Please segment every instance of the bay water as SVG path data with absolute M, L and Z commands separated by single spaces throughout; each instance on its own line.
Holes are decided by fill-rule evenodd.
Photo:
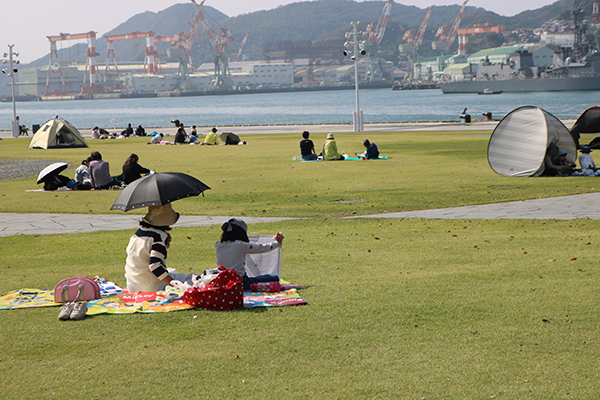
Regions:
M 338 90 L 288 93 L 276 93 L 128 99 L 112 99 L 24 102 L 16 102 L 16 110 L 22 123 L 31 128 L 32 124 L 40 124 L 57 115 L 67 120 L 79 129 L 90 129 L 95 126 L 120 130 L 129 123 L 146 127 L 168 127 L 172 119 L 178 119 L 187 126 L 295 125 L 352 123 L 352 114 L 356 107 L 355 90 Z M 439 90 L 393 91 L 389 89 L 360 89 L 359 94 L 359 107 L 363 114 L 364 123 L 407 122 L 420 122 L 456 120 L 466 106 L 472 118 L 483 118 L 482 112 L 491 112 L 494 118 L 501 118 L 517 107 L 528 105 L 540 107 L 561 119 L 576 118 L 587 108 L 600 103 L 600 91 L 509 93 L 490 95 L 466 94 L 444 94 Z M 0 103 L 0 130 L 10 130 L 12 115 L 12 103 Z

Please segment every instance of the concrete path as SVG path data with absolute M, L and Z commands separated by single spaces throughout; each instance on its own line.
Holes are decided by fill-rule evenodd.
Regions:
M 137 228 L 139 221 L 143 215 L 127 214 L 84 215 L 80 214 L 55 214 L 34 213 L 28 214 L 0 213 L 0 236 L 26 235 L 60 234 L 81 233 L 106 230 L 133 230 Z M 222 216 L 182 216 L 175 226 L 179 227 L 200 226 L 221 225 L 232 217 Z M 241 217 L 248 223 L 274 222 L 293 219 L 294 218 L 277 218 Z
M 539 199 L 491 204 L 427 210 L 392 213 L 351 217 L 347 218 L 419 218 L 442 219 L 555 219 L 559 220 L 582 219 L 600 219 L 600 193 L 585 194 Z
M 600 193 L 587 194 L 492 204 L 417 211 L 347 217 L 348 218 L 415 218 L 438 219 L 535 219 L 539 220 L 548 219 L 566 220 L 575 219 L 600 219 Z M 132 230 L 136 228 L 142 215 L 130 214 L 83 215 L 79 214 L 26 214 L 0 213 L 0 236 L 23 235 L 60 234 L 81 233 L 105 230 Z M 176 226 L 181 227 L 220 225 L 230 218 L 226 216 L 182 216 Z M 295 219 L 293 218 L 242 217 L 247 223 L 275 222 Z

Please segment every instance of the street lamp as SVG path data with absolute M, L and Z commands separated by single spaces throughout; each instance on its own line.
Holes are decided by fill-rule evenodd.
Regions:
M 13 65 L 20 64 L 18 60 L 14 61 L 12 57 L 18 57 L 20 53 L 13 53 L 13 49 L 14 45 L 8 45 L 9 49 L 8 55 L 5 52 L 4 55 L 5 59 L 8 56 L 8 60 L 3 60 L 2 64 L 9 64 L 8 68 L 3 69 L 2 72 L 11 78 L 12 98 L 13 117 L 12 122 L 12 133 L 13 137 L 18 137 L 20 133 L 20 128 L 19 123 L 17 120 L 16 111 L 15 88 L 15 81 L 14 76 L 19 70 Z
M 345 34 L 346 39 L 354 38 L 352 42 L 346 41 L 344 45 L 348 49 L 352 44 L 352 49 L 343 51 L 344 56 L 351 55 L 351 59 L 354 61 L 355 73 L 355 87 L 356 105 L 356 109 L 353 114 L 353 121 L 354 131 L 359 132 L 363 131 L 363 116 L 359 106 L 359 89 L 358 66 L 358 56 L 366 54 L 364 47 L 364 41 L 358 43 L 357 37 L 358 33 L 357 29 L 359 21 L 350 23 L 353 25 L 353 31 Z

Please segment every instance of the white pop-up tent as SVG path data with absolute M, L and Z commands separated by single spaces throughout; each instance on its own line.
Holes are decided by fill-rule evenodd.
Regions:
M 501 120 L 492 133 L 488 146 L 488 161 L 492 169 L 497 173 L 504 176 L 515 176 L 524 177 L 541 175 L 544 170 L 544 159 L 549 146 L 553 144 L 567 152 L 567 159 L 575 163 L 577 155 L 576 145 L 569 131 L 561 121 L 543 109 L 532 106 L 523 106 L 512 111 Z
M 38 148 L 42 149 L 55 148 L 88 147 L 88 146 L 81 134 L 76 128 L 67 121 L 58 116 L 45 122 L 35 133 L 30 143 L 29 148 Z

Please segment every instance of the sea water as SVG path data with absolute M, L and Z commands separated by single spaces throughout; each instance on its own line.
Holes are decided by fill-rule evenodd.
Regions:
M 266 125 L 291 125 L 352 123 L 352 116 L 356 108 L 356 94 L 354 90 L 272 93 L 185 97 L 24 102 L 16 102 L 16 111 L 21 123 L 31 128 L 32 124 L 40 124 L 57 115 L 67 120 L 80 129 L 90 129 L 96 126 L 112 129 L 123 129 L 130 122 L 133 126 L 156 127 L 171 126 L 170 120 L 178 119 L 187 126 Z M 501 118 L 517 107 L 528 105 L 540 107 L 560 118 L 577 118 L 586 108 L 600 103 L 600 93 L 596 91 L 560 92 L 506 93 L 492 95 L 464 94 L 443 94 L 439 89 L 404 91 L 393 91 L 389 89 L 360 89 L 359 94 L 359 108 L 363 113 L 364 123 L 407 122 L 456 120 L 466 106 L 472 118 L 483 118 L 482 112 L 491 112 L 494 118 Z M 0 103 L 0 130 L 10 130 L 12 117 L 12 103 Z

